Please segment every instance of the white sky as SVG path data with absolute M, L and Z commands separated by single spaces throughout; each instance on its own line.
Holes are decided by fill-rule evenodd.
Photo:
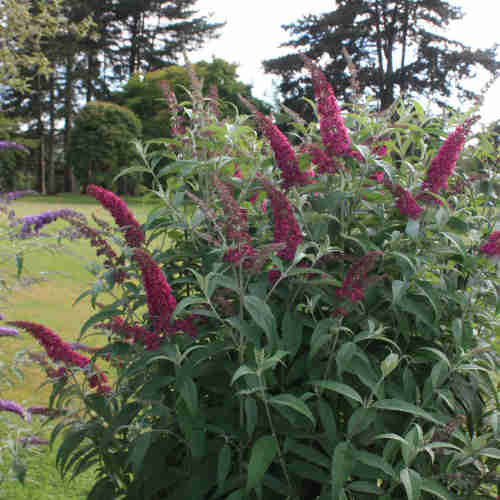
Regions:
M 281 24 L 289 24 L 310 13 L 323 13 L 335 9 L 335 0 L 254 0 L 250 1 L 236 0 L 198 0 L 196 7 L 203 14 L 213 13 L 213 21 L 227 21 L 219 39 L 210 42 L 201 50 L 191 55 L 193 62 L 202 59 L 211 60 L 212 56 L 220 57 L 230 62 L 239 64 L 239 75 L 242 82 L 253 85 L 254 94 L 271 102 L 273 91 L 273 79 L 278 82 L 277 76 L 263 74 L 261 61 L 288 53 L 288 49 L 279 49 L 278 46 L 289 39 L 287 32 L 281 29 Z M 474 48 L 487 48 L 500 41 L 500 0 L 455 0 L 454 3 L 462 7 L 466 15 L 463 20 L 453 23 L 446 34 L 447 37 L 456 39 Z M 483 121 L 489 122 L 500 118 L 500 78 L 488 93 L 482 111 Z M 475 88 L 482 88 L 482 79 Z

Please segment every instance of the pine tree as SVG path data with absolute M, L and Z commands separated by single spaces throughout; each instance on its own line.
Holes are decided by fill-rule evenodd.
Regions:
M 284 27 L 292 38 L 281 46 L 293 48 L 290 54 L 263 62 L 266 72 L 277 74 L 283 78 L 280 88 L 286 104 L 298 110 L 306 108 L 298 98 L 312 95 L 311 82 L 302 70 L 304 64 L 299 53 L 305 53 L 319 64 L 339 97 L 349 100 L 353 94 L 345 48 L 356 68 L 361 91 L 367 91 L 376 97 L 382 109 L 387 109 L 399 96 L 424 95 L 443 105 L 451 95 L 467 99 L 475 98 L 475 94 L 467 88 L 466 83 L 480 67 L 493 75 L 500 70 L 500 62 L 496 58 L 497 46 L 484 50 L 474 50 L 459 41 L 446 38 L 443 28 L 465 16 L 460 8 L 445 0 L 338 0 L 336 10 L 319 15 L 310 15 Z

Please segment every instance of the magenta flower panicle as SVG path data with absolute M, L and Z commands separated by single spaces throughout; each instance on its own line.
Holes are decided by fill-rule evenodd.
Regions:
M 285 194 L 277 189 L 266 179 L 260 179 L 262 184 L 269 197 L 271 208 L 273 212 L 274 226 L 274 243 L 285 243 L 286 246 L 277 253 L 278 257 L 288 261 L 293 261 L 298 246 L 302 241 L 302 234 L 293 213 L 293 209 Z
M 156 334 L 145 328 L 141 327 L 137 324 L 133 325 L 127 324 L 120 316 L 116 316 L 109 322 L 96 325 L 96 327 L 107 329 L 130 340 L 134 343 L 142 343 L 146 348 L 146 350 L 153 350 L 158 348 L 161 344 L 161 338 Z
M 171 329 L 170 319 L 176 307 L 177 302 L 165 277 L 161 269 L 150 255 L 141 249 L 135 249 L 133 257 L 139 266 L 141 271 L 142 281 L 144 286 L 149 314 L 154 333 L 164 332 Z
M 359 153 L 353 150 L 350 137 L 341 114 L 341 110 L 338 104 L 332 88 L 319 68 L 307 57 L 303 55 L 303 60 L 306 67 L 310 72 L 313 85 L 317 109 L 320 119 L 320 133 L 327 155 L 340 157 L 347 156 L 352 156 L 359 161 L 361 159 Z
M 276 164 L 281 171 L 282 181 L 282 186 L 285 191 L 294 186 L 300 186 L 310 184 L 311 182 L 310 176 L 300 170 L 298 160 L 294 150 L 286 137 L 270 119 L 256 110 L 255 115 L 260 130 L 270 143 L 272 149 L 274 153 Z
M 472 126 L 479 117 L 471 117 L 453 131 L 447 138 L 432 161 L 421 186 L 421 191 L 417 197 L 418 199 L 440 205 L 440 201 L 428 193 L 439 193 L 439 191 L 448 189 L 448 180 L 455 168 L 457 160 Z
M 362 300 L 364 296 L 364 289 L 368 281 L 366 277 L 368 273 L 373 267 L 379 256 L 383 255 L 383 252 L 379 251 L 373 251 L 366 254 L 352 264 L 345 277 L 340 288 L 336 292 L 337 297 L 342 298 L 347 298 L 354 302 Z
M 491 258 L 500 257 L 500 231 L 493 231 L 489 236 L 486 242 L 481 245 L 479 251 L 484 254 Z
M 112 192 L 98 186 L 90 185 L 87 188 L 87 193 L 95 198 L 105 208 L 110 212 L 114 219 L 116 224 L 123 230 L 126 242 L 129 247 L 139 247 L 145 242 L 145 236 L 141 229 L 139 224 L 122 199 L 117 196 Z
M 214 184 L 225 213 L 225 230 L 227 238 L 239 244 L 247 244 L 251 239 L 248 230 L 248 226 L 245 211 L 242 209 L 234 198 L 229 187 L 220 181 L 214 173 L 213 178 Z
M 24 330 L 31 334 L 42 346 L 51 360 L 55 362 L 63 362 L 67 367 L 75 366 L 85 370 L 89 364 L 91 359 L 78 353 L 71 349 L 70 345 L 49 329 L 40 324 L 24 321 L 13 321 L 8 324 Z M 110 389 L 105 384 L 107 377 L 95 368 L 95 373 L 90 374 L 89 381 L 91 388 L 97 388 L 98 392 L 106 392 Z

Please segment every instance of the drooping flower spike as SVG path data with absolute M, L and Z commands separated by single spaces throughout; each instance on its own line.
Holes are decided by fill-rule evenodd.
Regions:
M 122 199 L 117 196 L 112 192 L 98 186 L 92 185 L 87 186 L 87 193 L 93 196 L 105 208 L 111 213 L 116 223 L 124 232 L 125 239 L 129 247 L 139 247 L 145 242 L 145 236 L 141 229 L 139 224 Z
M 8 400 L 0 399 L 0 411 L 5 411 L 15 413 L 22 417 L 24 419 L 28 421 L 30 420 L 30 415 L 22 406 L 15 402 Z
M 49 329 L 40 324 L 24 321 L 13 321 L 8 324 L 24 330 L 31 334 L 42 346 L 45 350 L 48 356 L 55 362 L 62 362 L 68 367 L 76 366 L 84 370 L 89 364 L 91 359 L 78 353 L 71 349 L 70 345 Z M 104 384 L 107 382 L 107 377 L 94 367 L 95 372 L 89 378 L 89 383 L 92 388 L 97 388 L 98 392 L 105 392 L 109 391 L 109 387 Z

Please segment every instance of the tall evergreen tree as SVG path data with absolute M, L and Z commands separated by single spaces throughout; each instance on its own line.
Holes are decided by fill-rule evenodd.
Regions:
M 288 55 L 264 61 L 265 71 L 282 76 L 280 90 L 288 105 L 300 111 L 305 105 L 299 103 L 299 98 L 312 95 L 311 82 L 302 70 L 303 64 L 300 54 L 305 53 L 319 64 L 339 97 L 349 100 L 352 93 L 348 63 L 344 53 L 346 49 L 357 69 L 357 77 L 362 90 L 367 90 L 378 99 L 381 109 L 389 107 L 399 96 L 411 94 L 424 95 L 444 105 L 452 94 L 464 98 L 472 98 L 476 95 L 466 86 L 466 81 L 473 77 L 479 68 L 493 74 L 500 70 L 500 62 L 496 58 L 497 46 L 484 50 L 474 50 L 459 41 L 446 38 L 443 28 L 465 16 L 460 8 L 445 0 L 337 0 L 335 10 L 319 15 L 309 15 L 291 24 L 282 27 L 291 34 L 291 39 L 282 46 L 294 49 Z

